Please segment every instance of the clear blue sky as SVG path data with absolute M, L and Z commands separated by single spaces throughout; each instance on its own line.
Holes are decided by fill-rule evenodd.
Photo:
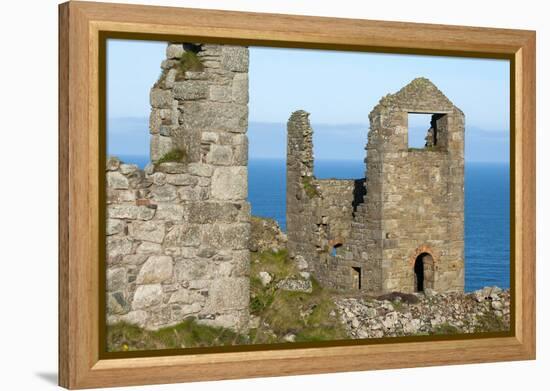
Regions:
M 293 110 L 303 109 L 311 113 L 310 118 L 316 131 L 314 140 L 317 158 L 355 158 L 363 156 L 368 126 L 368 114 L 381 97 L 389 93 L 394 93 L 413 79 L 420 76 L 427 77 L 439 87 L 448 98 L 465 112 L 467 125 L 467 160 L 508 160 L 509 116 L 509 62 L 502 60 L 488 60 L 425 56 L 418 56 L 252 47 L 250 51 L 250 157 L 284 157 L 285 141 L 284 124 Z M 109 149 L 118 154 L 139 154 L 148 143 L 147 127 L 143 136 L 143 118 L 148 117 L 150 110 L 148 98 L 150 88 L 160 74 L 160 62 L 164 59 L 166 43 L 157 42 L 110 40 L 107 47 L 108 109 Z M 415 129 L 425 129 L 428 121 L 420 116 L 411 118 L 410 125 L 412 135 Z M 254 125 L 260 122 L 274 125 Z M 419 132 L 418 141 L 424 136 Z M 468 140 L 473 146 L 469 151 Z

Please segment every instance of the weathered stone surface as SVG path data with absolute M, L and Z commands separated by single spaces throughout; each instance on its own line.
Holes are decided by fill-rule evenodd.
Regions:
M 151 137 L 150 150 L 152 160 L 155 161 L 161 158 L 174 149 L 174 143 L 172 138 L 159 135 L 160 134 L 156 134 Z
M 224 224 L 220 223 L 212 226 L 205 226 L 202 231 L 200 243 L 205 246 L 218 249 L 223 248 L 236 249 L 234 250 L 243 249 L 248 249 L 250 233 L 250 225 L 246 223 L 228 224 Z
M 187 80 L 182 82 L 176 82 L 173 89 L 174 97 L 181 100 L 194 100 L 203 99 L 207 97 L 209 87 L 207 82 L 199 80 Z
M 139 285 L 136 290 L 134 296 L 132 304 L 132 308 L 135 310 L 142 309 L 158 305 L 162 302 L 162 298 L 163 294 L 161 284 L 152 284 L 150 285 Z
M 135 310 L 137 311 L 132 311 L 120 317 L 120 321 L 126 322 L 127 323 L 136 325 L 140 327 L 145 327 L 149 318 L 149 314 L 145 311 L 143 310 Z
M 218 279 L 215 284 L 212 285 L 209 292 L 209 296 L 207 304 L 210 311 L 215 312 L 223 312 L 235 309 L 243 309 L 248 305 L 249 291 L 249 282 L 247 278 L 227 278 L 223 279 Z
M 135 164 L 121 164 L 120 167 L 120 172 L 125 175 L 129 175 L 134 173 L 138 171 L 138 166 Z
M 113 293 L 108 293 L 107 298 L 107 309 L 109 313 L 118 314 L 118 315 L 126 313 L 130 309 L 128 303 L 121 292 L 115 292 Z
M 130 254 L 132 247 L 132 242 L 125 237 L 114 236 L 110 236 L 107 240 L 107 258 L 108 262 L 116 262 L 120 260 L 123 255 Z
M 167 46 L 166 53 L 166 57 L 169 59 L 180 59 L 184 53 L 184 49 L 182 44 L 171 44 Z
M 179 303 L 186 304 L 201 303 L 205 302 L 206 298 L 200 291 L 188 290 L 184 289 L 180 289 L 172 294 L 170 298 L 169 303 Z
M 239 133 L 245 133 L 247 128 L 248 106 L 239 104 L 215 102 L 193 101 L 185 101 L 183 104 L 183 125 L 190 129 L 203 129 L 206 131 L 219 131 Z
M 119 268 L 108 269 L 107 274 L 107 291 L 119 291 L 123 290 L 126 282 L 126 270 L 122 267 L 117 267 Z
M 288 278 L 278 282 L 276 286 L 279 289 L 287 291 L 312 293 L 312 284 L 310 280 L 304 280 L 292 279 Z
M 171 92 L 167 90 L 157 89 L 152 89 L 150 95 L 150 102 L 152 107 L 159 108 L 170 108 L 172 104 L 172 100 L 173 100 Z
M 176 261 L 175 266 L 175 274 L 177 282 L 188 282 L 192 281 L 209 280 L 213 272 L 213 265 L 209 261 L 200 259 L 182 259 Z
M 166 185 L 155 187 L 151 192 L 153 200 L 160 202 L 174 201 L 177 197 L 177 190 L 173 185 L 166 184 Z
M 162 173 L 170 174 L 174 174 L 185 173 L 187 169 L 186 165 L 184 163 L 174 162 L 166 162 L 158 165 L 157 170 Z
M 160 244 L 151 242 L 142 242 L 137 248 L 136 250 L 136 254 L 161 254 L 162 252 L 162 247 Z
M 123 231 L 126 225 L 124 221 L 123 220 L 115 219 L 107 219 L 107 223 L 106 232 L 107 235 L 112 235 L 120 233 Z
M 212 179 L 212 185 L 211 194 L 214 199 L 223 200 L 237 200 L 246 199 L 248 192 L 247 166 L 238 166 L 236 167 L 215 167 Z
M 253 216 L 250 221 L 251 223 L 249 247 L 250 251 L 256 252 L 277 250 L 281 249 L 285 246 L 287 239 L 285 234 L 281 230 L 278 224 L 275 220 L 267 218 L 262 218 Z
M 128 189 L 129 185 L 128 179 L 122 174 L 119 172 L 108 172 L 107 175 L 107 185 L 109 188 L 116 189 Z
M 118 170 L 119 167 L 121 162 L 120 161 L 117 157 L 112 156 L 108 156 L 110 157 L 107 160 L 106 167 L 107 171 L 114 171 Z
M 208 95 L 209 99 L 215 102 L 231 102 L 233 99 L 232 94 L 232 90 L 229 86 L 211 85 L 209 88 L 209 93 Z
M 262 271 L 258 273 L 261 282 L 264 287 L 268 285 L 272 280 L 273 279 L 271 275 L 268 272 Z
M 249 100 L 249 88 L 248 73 L 240 73 L 235 75 L 233 80 L 232 89 L 232 98 L 235 103 L 243 104 L 247 104 Z
M 173 185 L 180 186 L 193 186 L 197 184 L 198 182 L 198 178 L 192 175 L 188 174 L 171 174 L 166 176 L 166 182 Z
M 143 264 L 148 257 L 148 255 L 146 254 L 131 254 L 129 255 L 125 255 L 122 260 L 123 265 L 124 264 L 137 265 Z
M 141 268 L 136 281 L 139 284 L 150 284 L 159 283 L 163 282 L 172 278 L 173 268 L 173 262 L 171 256 L 150 256 Z
M 213 171 L 213 167 L 211 165 L 199 163 L 191 163 L 188 165 L 188 169 L 189 173 L 198 176 L 204 177 L 208 177 L 212 176 Z
M 107 209 L 109 218 L 140 220 L 148 220 L 152 219 L 155 213 L 155 209 L 149 208 L 146 206 L 126 205 L 123 204 L 119 205 L 109 205 Z
M 200 244 L 200 230 L 199 226 L 192 224 L 180 224 L 172 227 L 165 237 L 164 245 L 168 247 L 173 247 L 192 246 Z
M 230 165 L 233 160 L 233 148 L 229 146 L 221 145 L 213 145 L 210 150 L 208 154 L 206 159 L 206 163 L 217 165 Z
M 224 69 L 237 72 L 247 72 L 248 70 L 249 56 L 248 49 L 244 47 L 233 46 L 227 45 L 223 45 L 222 50 L 221 56 L 222 56 L 221 62 Z
M 157 205 L 156 218 L 161 220 L 174 221 L 183 221 L 184 217 L 185 210 L 183 205 L 180 205 L 169 202 L 167 203 L 162 202 Z
M 165 223 L 161 221 L 150 221 L 140 222 L 136 221 L 129 225 L 129 235 L 133 238 L 137 240 L 148 241 L 156 243 L 162 243 L 165 235 Z

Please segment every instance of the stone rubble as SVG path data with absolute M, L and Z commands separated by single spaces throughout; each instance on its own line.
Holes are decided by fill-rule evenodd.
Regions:
M 510 326 L 510 292 L 496 287 L 489 287 L 470 293 L 438 293 L 430 291 L 425 294 L 403 294 L 395 293 L 382 296 L 377 299 L 363 298 L 340 298 L 335 301 L 342 321 L 350 337 L 356 339 L 419 335 L 426 334 L 463 333 L 471 333 L 483 331 L 506 331 Z M 487 330 L 488 325 L 483 323 L 484 319 L 493 320 L 493 328 L 496 319 L 498 330 Z

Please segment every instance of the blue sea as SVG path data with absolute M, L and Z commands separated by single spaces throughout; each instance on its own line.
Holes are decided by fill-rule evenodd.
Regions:
M 510 198 L 509 165 L 496 163 L 466 163 L 465 180 L 465 290 L 471 291 L 487 286 L 498 286 L 504 288 L 510 288 Z M 275 219 L 286 230 L 286 202 L 285 198 L 286 184 L 285 161 L 272 159 L 250 159 L 249 164 L 249 198 L 252 208 L 252 214 Z M 364 162 L 358 161 L 315 160 L 315 175 L 319 178 L 364 178 Z M 119 156 L 123 161 L 136 164 L 143 168 L 148 161 L 148 157 L 138 156 Z

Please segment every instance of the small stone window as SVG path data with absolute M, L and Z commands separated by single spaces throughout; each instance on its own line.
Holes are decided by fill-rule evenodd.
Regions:
M 409 113 L 408 116 L 408 146 L 409 150 L 432 149 L 438 145 L 438 133 L 437 124 L 439 119 L 443 117 L 443 114 L 431 114 Z
M 352 289 L 356 290 L 360 290 L 362 287 L 361 268 L 359 267 L 352 267 Z
M 331 252 L 331 256 L 335 257 L 337 254 L 337 249 L 343 246 L 342 245 L 341 243 L 337 243 L 333 245 L 332 248 Z

